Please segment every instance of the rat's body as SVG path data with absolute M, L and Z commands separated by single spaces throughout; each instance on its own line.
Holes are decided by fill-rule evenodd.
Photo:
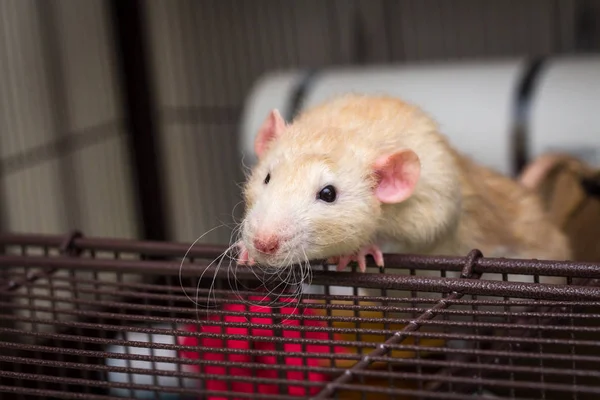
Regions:
M 243 263 L 251 258 L 264 265 L 282 266 L 311 259 L 336 258 L 341 269 L 352 259 L 356 259 L 364 271 L 364 258 L 367 253 L 373 254 L 378 264 L 384 265 L 379 248 L 399 253 L 457 255 L 463 256 L 476 247 L 489 257 L 533 258 L 565 260 L 570 257 L 569 243 L 562 232 L 549 221 L 536 195 L 516 182 L 476 163 L 459 154 L 438 131 L 436 123 L 418 108 L 391 97 L 347 95 L 307 110 L 288 126 L 274 110 L 261 128 L 255 143 L 259 163 L 253 170 L 244 190 L 247 209 L 242 231 Z

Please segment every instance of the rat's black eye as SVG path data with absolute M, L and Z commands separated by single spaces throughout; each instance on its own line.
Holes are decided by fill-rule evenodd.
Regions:
M 268 173 L 264 181 L 265 184 L 268 184 L 270 180 L 270 173 Z
M 331 185 L 328 185 L 319 192 L 317 198 L 326 202 L 331 203 L 335 201 L 336 199 L 336 192 L 335 188 Z

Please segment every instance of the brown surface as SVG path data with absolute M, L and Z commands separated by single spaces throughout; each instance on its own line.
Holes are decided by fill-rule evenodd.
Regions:
M 600 261 L 600 196 L 588 193 L 582 184 L 582 179 L 586 179 L 600 186 L 600 171 L 595 170 L 581 160 L 567 155 L 557 154 L 548 154 L 540 157 L 529 165 L 523 173 L 521 178 L 525 184 L 538 192 L 541 196 L 554 221 L 560 226 L 568 236 L 573 250 L 573 259 L 579 261 L 589 261 L 596 262 Z

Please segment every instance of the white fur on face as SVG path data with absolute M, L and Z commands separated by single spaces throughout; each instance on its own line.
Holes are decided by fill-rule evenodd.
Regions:
M 247 193 L 249 208 L 244 222 L 243 239 L 251 255 L 257 262 L 274 266 L 282 266 L 286 263 L 326 258 L 355 252 L 370 239 L 377 223 L 379 209 L 369 182 L 362 169 L 356 166 L 343 168 L 323 155 L 314 155 L 299 157 L 284 153 L 278 157 L 274 155 L 257 166 L 247 185 Z M 275 234 L 281 239 L 279 252 L 271 256 L 265 256 L 254 249 L 252 245 L 253 239 L 258 234 Z M 329 203 L 318 199 L 318 194 L 327 184 L 335 187 L 337 196 L 335 202 Z M 269 184 L 263 184 L 267 173 L 271 174 Z

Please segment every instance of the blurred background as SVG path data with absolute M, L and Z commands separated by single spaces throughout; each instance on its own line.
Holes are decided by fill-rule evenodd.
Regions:
M 534 61 L 540 56 L 569 56 L 600 51 L 600 0 L 121 0 L 0 0 L 0 230 L 14 232 L 63 234 L 76 227 L 89 236 L 190 241 L 222 223 L 231 224 L 241 213 L 239 184 L 243 181 L 241 133 L 245 110 L 254 106 L 250 94 L 265 74 L 278 71 L 334 70 L 341 67 L 393 66 L 417 69 L 422 65 L 507 59 Z M 228 243 L 230 226 L 207 233 L 202 242 Z M 512 95 L 516 86 L 506 88 Z

